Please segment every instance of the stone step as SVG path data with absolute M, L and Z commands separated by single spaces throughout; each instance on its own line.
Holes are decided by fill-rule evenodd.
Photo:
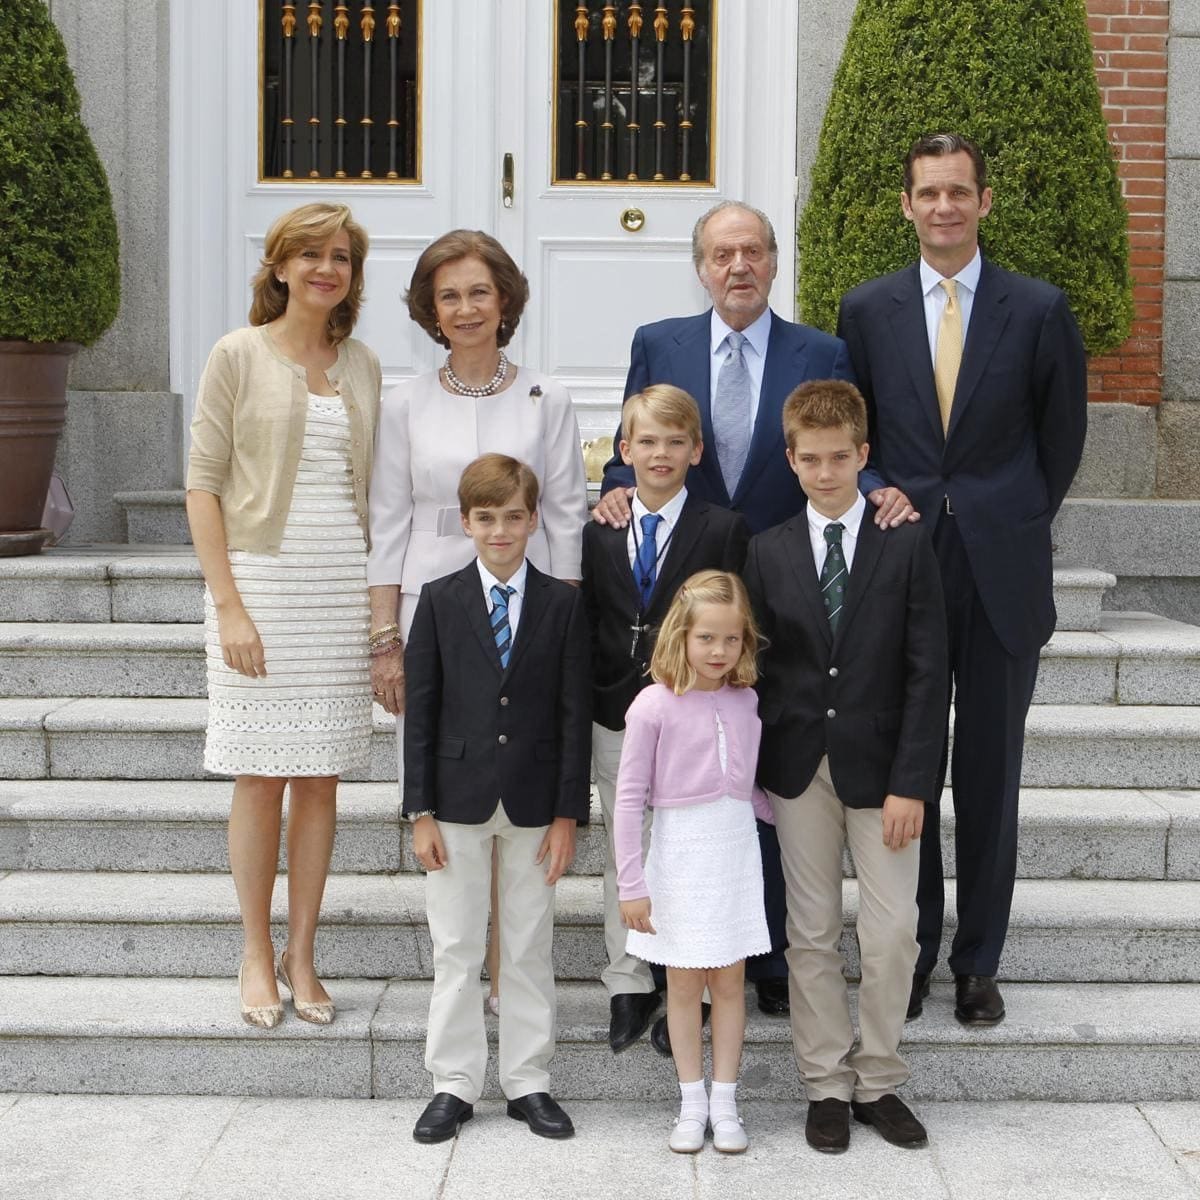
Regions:
M 201 622 L 203 579 L 190 544 L 185 543 L 75 546 L 49 550 L 37 556 L 0 560 L 0 621 L 35 622 L 99 621 L 168 622 Z M 1114 575 L 1067 563 L 1057 563 L 1054 572 L 1054 592 L 1060 630 L 1094 631 L 1100 627 L 1102 597 L 1115 583 Z
M 0 782 L 0 871 L 227 872 L 227 830 L 231 785 L 225 781 L 157 781 L 25 780 Z M 1018 878 L 1200 880 L 1200 791 L 1025 789 L 1021 797 Z M 334 848 L 334 872 L 372 873 L 416 870 L 394 783 L 344 783 L 339 790 L 339 826 Z M 590 825 L 579 830 L 573 874 L 594 875 L 603 872 L 606 839 L 595 797 Z M 954 875 L 954 819 L 951 794 L 947 791 L 942 803 L 941 834 L 947 876 Z
M 430 1080 L 422 1065 L 430 986 L 420 982 L 349 979 L 332 984 L 339 1015 L 330 1027 L 317 1027 L 296 1020 L 289 1006 L 284 1023 L 272 1031 L 257 1030 L 240 1021 L 233 979 L 181 979 L 0 977 L 0 1091 L 24 1093 L 91 1093 L 425 1098 Z M 1137 1101 L 1191 1099 L 1200 1093 L 1200 984 L 1011 984 L 1004 989 L 1009 1016 L 996 1028 L 964 1028 L 952 1018 L 953 986 L 936 983 L 921 1019 L 905 1026 L 904 1054 L 914 1073 L 904 1095 L 915 1100 Z M 643 1041 L 614 1057 L 607 1046 L 608 1001 L 600 984 L 567 982 L 556 987 L 558 1041 L 552 1068 L 554 1094 L 563 1099 L 672 1100 L 678 1096 L 673 1066 Z M 744 1099 L 801 1099 L 787 1021 L 759 1015 L 748 993 L 746 1040 L 738 1094 Z M 499 1097 L 495 1068 L 496 1020 L 486 1019 L 491 1052 L 486 1097 Z
M 1200 628 L 1148 613 L 1103 612 L 1095 632 L 1056 632 L 1043 650 L 1033 704 L 1200 705 Z
M 1103 597 L 1116 583 L 1116 577 L 1111 574 L 1074 563 L 1055 559 L 1053 576 L 1054 598 L 1057 612 L 1056 629 L 1063 631 L 1094 631 L 1100 627 Z
M 0 779 L 66 778 L 77 779 L 202 779 L 202 759 L 207 702 L 199 699 L 61 698 L 0 699 Z M 1029 787 L 1187 789 L 1200 783 L 1200 707 L 1084 705 L 1034 705 L 1027 721 L 1022 785 Z M 394 721 L 377 706 L 369 765 L 350 779 L 394 780 L 396 776 Z
M 169 490 L 129 491 L 114 493 L 114 500 L 125 512 L 128 542 L 138 544 L 190 544 L 191 538 L 185 508 L 185 489 L 171 489 Z
M 1021 784 L 1028 787 L 1145 788 L 1192 788 L 1200 781 L 1200 708 L 1159 706 L 1039 705 L 1031 708 L 1027 722 Z
M 229 877 L 211 874 L 13 872 L 0 877 L 0 974 L 214 976 L 230 974 L 242 948 L 236 894 Z M 1047 881 L 1019 880 L 1000 977 L 1018 981 L 1155 982 L 1200 982 L 1200 881 Z M 321 972 L 331 977 L 427 978 L 432 963 L 422 878 L 415 874 L 330 876 L 325 894 L 318 955 Z M 597 979 L 604 963 L 600 878 L 567 876 L 556 889 L 555 972 L 560 979 Z M 857 881 L 844 882 L 845 933 L 842 946 L 852 974 L 858 969 L 853 928 L 858 906 Z M 282 945 L 286 912 L 286 877 L 276 883 L 273 920 Z M 947 888 L 947 940 L 953 934 L 953 886 Z
M 200 622 L 203 618 L 203 582 L 199 565 L 189 545 L 146 546 L 112 545 L 86 548 L 74 547 L 48 550 L 39 555 L 0 560 L 0 622 Z
M 203 625 L 196 624 L 136 623 L 0 623 L 0 695 L 17 698 L 60 696 L 132 698 L 182 698 L 206 696 L 206 673 Z
M 16 698 L 55 696 L 127 698 L 203 698 L 206 692 L 203 626 L 193 623 L 147 623 L 12 622 L 0 624 L 0 695 Z M 1104 613 L 1097 632 L 1057 632 L 1043 651 L 1034 703 L 1058 704 L 1200 704 L 1200 628 L 1142 613 Z

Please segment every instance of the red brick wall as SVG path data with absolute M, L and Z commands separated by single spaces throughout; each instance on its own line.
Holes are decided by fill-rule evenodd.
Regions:
M 1153 406 L 1161 400 L 1163 286 L 1165 239 L 1165 152 L 1169 0 L 1087 0 L 1098 80 L 1129 214 L 1129 235 L 1134 286 L 1135 317 L 1131 336 L 1119 349 L 1090 361 L 1089 388 L 1091 401 L 1122 401 Z

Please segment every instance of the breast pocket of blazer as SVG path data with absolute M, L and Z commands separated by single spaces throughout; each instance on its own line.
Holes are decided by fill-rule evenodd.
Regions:
M 441 736 L 437 739 L 435 752 L 437 757 L 451 759 L 462 759 L 465 754 L 466 743 L 465 738 L 449 736 Z

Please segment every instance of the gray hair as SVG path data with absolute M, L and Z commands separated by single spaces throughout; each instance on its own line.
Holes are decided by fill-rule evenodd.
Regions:
M 777 258 L 778 246 L 774 229 L 772 223 L 764 212 L 744 202 L 735 200 L 724 200 L 715 205 L 702 214 L 695 224 L 692 235 L 692 255 L 695 268 L 699 271 L 703 261 L 703 251 L 701 241 L 703 232 L 708 222 L 719 213 L 732 209 L 742 210 L 756 217 L 761 224 L 769 252 L 773 258 Z

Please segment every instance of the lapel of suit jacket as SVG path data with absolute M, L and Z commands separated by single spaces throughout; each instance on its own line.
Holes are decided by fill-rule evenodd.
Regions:
M 807 378 L 808 345 L 802 327 L 781 320 L 772 310 L 770 329 L 754 429 L 745 465 L 732 502 L 737 503 L 766 467 L 773 453 L 782 455 L 782 435 L 781 412 L 783 400 L 792 389 Z M 779 397 L 779 404 L 771 402 L 774 397 Z
M 902 274 L 893 293 L 893 303 L 890 315 L 890 321 L 900 357 L 907 367 L 919 406 L 940 444 L 944 438 L 930 351 L 918 261 Z
M 688 321 L 675 336 L 668 376 L 670 382 L 688 392 L 695 399 L 700 412 L 703 444 L 706 448 L 715 446 L 711 407 L 711 328 L 712 308 Z M 715 453 L 707 451 L 696 469 L 704 478 L 712 495 L 723 498 L 724 505 L 728 506 L 730 501 Z
M 1007 285 L 1002 273 L 984 258 L 977 292 L 973 301 L 947 436 L 947 443 L 952 438 L 965 410 L 978 387 L 984 370 L 997 347 L 1010 315 Z
M 484 596 L 482 582 L 476 560 L 472 561 L 456 575 L 456 592 L 465 612 L 470 627 L 479 641 L 487 659 L 499 675 L 501 667 L 493 633 L 490 624 L 488 604 Z
M 699 504 L 690 493 L 686 498 L 671 536 L 667 551 L 661 562 L 646 618 L 653 616 L 657 619 L 677 590 L 676 581 L 691 550 L 707 523 L 707 518 L 699 512 Z
M 514 641 L 505 675 L 511 674 L 532 644 L 538 627 L 547 609 L 547 593 L 550 587 L 550 580 L 530 563 L 527 566 L 525 593 L 522 601 L 519 624 L 514 636 Z
M 879 560 L 887 533 L 874 524 L 869 503 L 860 524 L 846 590 L 843 611 L 838 626 L 838 632 L 833 644 L 835 654 L 861 606 L 862 598 L 866 593 Z
M 622 580 L 619 585 L 626 594 L 630 604 L 635 609 L 640 607 L 640 596 L 634 580 L 632 567 L 629 560 L 628 541 L 628 528 L 616 528 L 609 525 L 595 527 L 594 533 L 599 539 L 607 557 L 612 578 Z
M 809 611 L 809 619 L 820 631 L 827 646 L 832 645 L 833 639 L 822 596 L 811 543 L 806 511 L 802 511 L 800 516 L 789 522 L 784 528 L 783 538 L 790 564 L 797 577 L 802 598 Z

